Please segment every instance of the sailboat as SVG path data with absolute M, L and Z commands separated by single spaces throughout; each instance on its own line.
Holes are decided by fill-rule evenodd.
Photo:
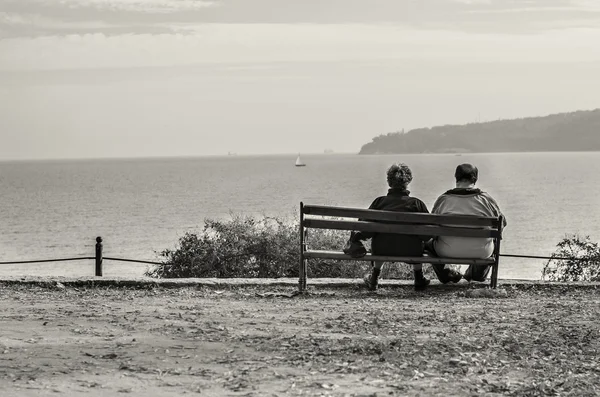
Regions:
M 301 157 L 300 159 L 300 154 L 298 154 L 298 156 L 296 160 L 295 166 L 297 167 L 301 167 L 306 166 L 306 164 L 302 162 Z

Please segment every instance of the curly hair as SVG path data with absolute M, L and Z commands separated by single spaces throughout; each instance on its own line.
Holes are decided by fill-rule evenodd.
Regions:
M 406 188 L 413 178 L 412 173 L 410 169 L 406 164 L 402 163 L 395 163 L 388 168 L 387 173 L 387 179 L 388 185 L 392 188 Z

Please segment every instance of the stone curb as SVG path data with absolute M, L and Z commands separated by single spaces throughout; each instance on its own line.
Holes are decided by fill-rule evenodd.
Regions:
M 297 287 L 299 279 L 293 278 L 265 279 L 251 278 L 233 278 L 229 279 L 205 278 L 166 279 L 138 278 L 92 277 L 60 277 L 10 277 L 0 278 L 0 285 L 14 285 L 53 286 L 59 284 L 66 286 L 79 287 L 83 286 L 94 287 L 115 287 L 148 288 L 160 287 L 165 288 L 201 287 L 225 288 L 246 287 Z M 567 287 L 577 289 L 600 289 L 600 282 L 575 282 L 569 283 L 549 282 L 533 280 L 499 279 L 499 288 L 510 287 L 521 289 L 547 289 Z M 308 280 L 308 288 L 355 288 L 364 286 L 362 279 L 348 279 L 317 278 Z M 476 287 L 483 288 L 487 287 L 489 283 L 468 283 L 463 280 L 457 284 L 443 285 L 436 281 L 432 281 L 431 288 L 446 288 L 450 289 Z M 381 280 L 380 287 L 413 288 L 412 280 Z

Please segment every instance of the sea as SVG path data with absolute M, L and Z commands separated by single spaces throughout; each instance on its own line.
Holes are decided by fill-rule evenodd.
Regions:
M 303 167 L 294 166 L 298 154 L 249 156 L 235 155 L 187 158 L 106 159 L 82 160 L 12 161 L 0 162 L 0 262 L 94 256 L 95 238 L 102 236 L 105 256 L 159 262 L 158 251 L 176 247 L 179 238 L 187 231 L 200 231 L 205 219 L 226 219 L 236 215 L 280 216 L 297 221 L 299 203 L 361 207 L 367 207 L 375 197 L 387 194 L 386 171 L 393 162 L 404 162 L 412 168 L 414 178 L 408 189 L 430 208 L 441 193 L 454 187 L 454 169 L 460 163 L 472 163 L 479 168 L 478 187 L 490 193 L 498 202 L 508 221 L 502 245 L 502 254 L 548 256 L 555 251 L 557 243 L 567 235 L 576 233 L 600 242 L 600 152 L 547 152 L 537 153 L 357 155 L 353 154 L 302 154 Z M 94 276 L 93 260 L 82 261 L 29 264 L 0 265 L 0 276 Z M 499 278 L 540 279 L 545 260 L 503 257 L 500 262 Z M 106 260 L 103 275 L 117 277 L 141 277 L 150 265 Z

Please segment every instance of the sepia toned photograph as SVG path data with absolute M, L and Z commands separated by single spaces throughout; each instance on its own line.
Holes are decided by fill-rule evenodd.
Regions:
M 600 1 L 579 0 L 0 0 L 0 397 L 79 396 L 229 396 L 250 397 L 305 396 L 358 397 L 526 396 L 591 397 L 600 393 Z

